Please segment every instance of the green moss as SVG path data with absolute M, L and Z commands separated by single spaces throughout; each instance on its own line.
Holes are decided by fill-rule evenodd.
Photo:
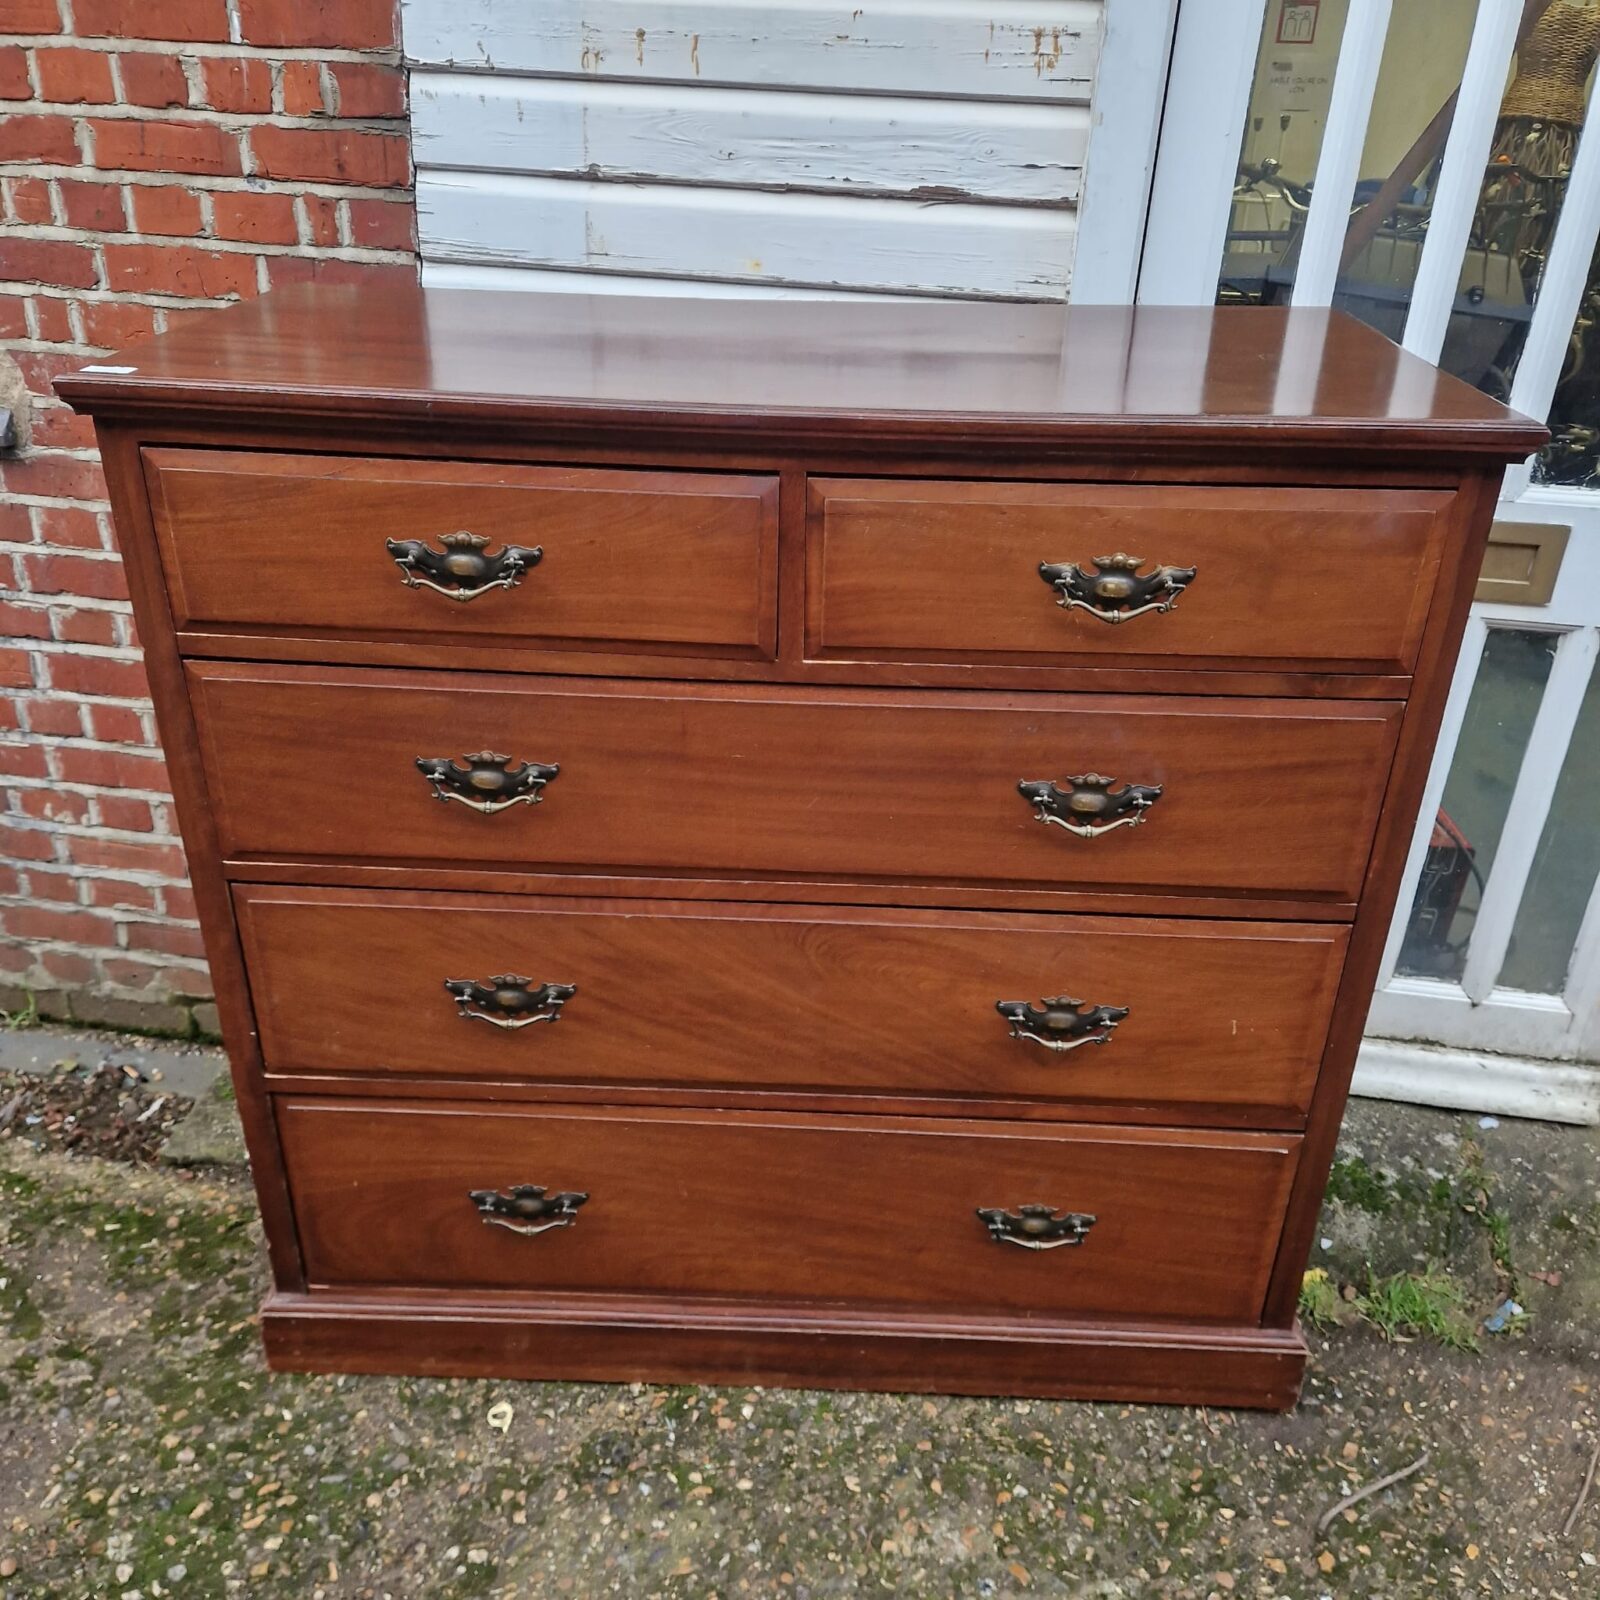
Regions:
M 1395 1196 L 1391 1180 L 1382 1174 L 1374 1171 L 1360 1156 L 1355 1156 L 1336 1161 L 1331 1169 L 1326 1193 L 1328 1198 L 1352 1208 L 1376 1214 L 1386 1214 L 1393 1209 Z

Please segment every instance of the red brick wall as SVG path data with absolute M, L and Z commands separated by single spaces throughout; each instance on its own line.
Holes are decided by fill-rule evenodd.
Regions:
M 0 347 L 0 396 L 23 390 L 25 448 L 0 458 L 0 907 L 0 1004 L 11 1010 L 33 998 L 44 1015 L 184 1031 L 214 1027 L 208 982 L 91 429 L 49 394 L 53 374 L 282 282 L 414 273 L 414 214 L 396 0 L 0 0 Z

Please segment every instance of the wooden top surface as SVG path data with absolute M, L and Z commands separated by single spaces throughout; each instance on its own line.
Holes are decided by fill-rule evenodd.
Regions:
M 977 439 L 1007 435 L 1036 442 L 1150 443 L 1152 428 L 1186 441 L 1255 439 L 1262 445 L 1526 456 L 1546 432 L 1339 312 L 1270 308 L 1080 307 L 960 302 L 732 300 L 304 285 L 278 290 L 61 377 L 58 392 L 81 409 L 123 415 L 175 410 L 277 418 L 549 420 L 753 435 L 797 443 L 813 437 Z

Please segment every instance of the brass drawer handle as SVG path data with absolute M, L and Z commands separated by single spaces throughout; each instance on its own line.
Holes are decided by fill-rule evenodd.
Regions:
M 560 765 L 524 761 L 512 767 L 511 757 L 487 750 L 462 756 L 465 768 L 446 758 L 417 758 L 415 763 L 433 789 L 436 800 L 458 802 L 483 814 L 493 814 L 517 804 L 536 804 L 541 800 L 543 788 L 560 774 Z
M 1060 996 L 1043 999 L 1041 1007 L 1018 1001 L 998 1001 L 995 1008 L 1009 1024 L 1010 1038 L 1037 1043 L 1054 1052 L 1068 1052 L 1087 1044 L 1103 1045 L 1109 1042 L 1115 1029 L 1129 1014 L 1129 1008 L 1105 1005 L 1085 1007 L 1085 1003 L 1075 998 Z
M 1093 838 L 1122 826 L 1142 823 L 1148 811 L 1162 795 L 1164 785 L 1128 785 L 1113 794 L 1112 790 L 1118 779 L 1093 772 L 1065 778 L 1065 788 L 1052 781 L 1024 780 L 1017 785 L 1020 793 L 1035 809 L 1035 819 L 1043 824 L 1060 826 L 1081 837 Z
M 545 1187 L 537 1185 L 514 1185 L 505 1193 L 493 1190 L 470 1191 L 468 1196 L 485 1224 L 502 1227 L 521 1235 L 533 1235 L 575 1223 L 578 1209 L 590 1198 L 587 1192 L 561 1192 L 550 1196 Z
M 1145 558 L 1120 552 L 1093 559 L 1091 572 L 1077 564 L 1040 563 L 1039 577 L 1059 593 L 1058 605 L 1067 610 L 1082 610 L 1110 624 L 1118 624 L 1149 612 L 1166 613 L 1197 575 L 1197 569 L 1160 564 L 1150 574 L 1138 575 Z
M 996 1242 L 1007 1243 L 1034 1250 L 1047 1250 L 1080 1245 L 1097 1219 L 1094 1215 L 1066 1212 L 1058 1213 L 1050 1205 L 1026 1204 L 1013 1213 L 1000 1208 L 978 1208 L 976 1213 Z
M 445 980 L 444 986 L 454 999 L 458 1013 L 462 1018 L 483 1020 L 499 1028 L 515 1030 L 537 1023 L 558 1021 L 564 1004 L 576 994 L 576 985 L 546 982 L 534 987 L 531 979 L 512 974 L 502 974 L 481 982 L 473 980 Z
M 405 586 L 428 588 L 452 600 L 465 603 L 494 589 L 511 589 L 519 584 L 526 571 L 542 561 L 542 547 L 505 546 L 496 555 L 485 554 L 490 539 L 464 530 L 440 535 L 437 542 L 444 547 L 442 553 L 431 550 L 422 539 L 385 540 L 386 549 L 395 562 Z

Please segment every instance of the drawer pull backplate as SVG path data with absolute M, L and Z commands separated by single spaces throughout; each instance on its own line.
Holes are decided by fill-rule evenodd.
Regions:
M 1097 1219 L 1094 1215 L 1066 1212 L 1058 1213 L 1050 1205 L 1026 1204 L 1013 1213 L 1000 1208 L 978 1208 L 976 1214 L 995 1241 L 1035 1250 L 1044 1250 L 1080 1245 Z
M 562 1192 L 551 1195 L 540 1185 L 515 1185 L 505 1192 L 492 1190 L 470 1191 L 468 1196 L 486 1225 L 498 1226 L 523 1235 L 533 1235 L 575 1223 L 578 1209 L 590 1198 L 587 1192 Z
M 1040 563 L 1039 577 L 1058 592 L 1058 603 L 1063 609 L 1085 611 L 1107 623 L 1118 624 L 1149 612 L 1166 613 L 1197 575 L 1197 569 L 1159 564 L 1150 574 L 1138 575 L 1145 558 L 1118 552 L 1112 555 L 1093 558 L 1091 571 L 1070 563 Z
M 1044 824 L 1060 826 L 1081 837 L 1092 838 L 1122 826 L 1138 824 L 1163 793 L 1163 786 L 1131 784 L 1113 793 L 1117 779 L 1092 772 L 1064 779 L 1066 788 L 1052 781 L 1023 780 L 1017 789 L 1035 809 L 1035 819 Z
M 427 588 L 458 602 L 467 602 L 494 589 L 510 589 L 518 585 L 527 570 L 541 562 L 542 548 L 507 545 L 495 555 L 486 554 L 489 538 L 466 531 L 458 531 L 438 536 L 443 552 L 432 551 L 422 539 L 385 540 L 386 548 L 395 563 L 406 586 Z
M 515 1030 L 537 1023 L 558 1021 L 563 1005 L 577 992 L 574 984 L 544 983 L 534 986 L 531 979 L 512 974 L 502 974 L 481 982 L 473 980 L 445 980 L 444 985 L 455 1001 L 459 1016 L 483 1020 L 501 1028 Z
M 559 765 L 524 761 L 513 766 L 511 757 L 487 750 L 462 756 L 465 768 L 446 758 L 417 758 L 415 763 L 433 789 L 437 800 L 458 802 L 483 814 L 492 814 L 518 804 L 537 804 L 542 798 L 542 789 L 560 773 Z
M 1129 1008 L 1105 1005 L 1088 1006 L 1074 997 L 1046 997 L 1039 1008 L 1023 1001 L 998 1001 L 995 1008 L 1009 1024 L 1011 1038 L 1035 1042 L 1052 1051 L 1067 1052 L 1088 1044 L 1103 1045 L 1109 1042 L 1117 1025 L 1129 1015 Z

